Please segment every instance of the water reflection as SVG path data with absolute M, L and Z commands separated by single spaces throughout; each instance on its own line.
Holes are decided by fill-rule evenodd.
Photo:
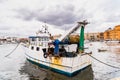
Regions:
M 28 80 L 28 78 L 26 74 L 20 75 L 18 69 L 19 71 L 20 67 L 24 65 L 25 57 L 24 53 L 23 55 L 24 52 L 21 47 L 20 45 L 12 54 L 7 57 L 4 57 L 17 46 L 15 45 L 17 44 L 3 44 L 5 45 L 0 45 L 0 80 Z
M 82 71 L 77 75 L 73 77 L 67 77 L 63 75 L 55 73 L 49 70 L 44 69 L 32 64 L 27 61 L 26 60 L 24 53 L 24 49 L 23 51 L 22 46 L 20 46 L 16 49 L 14 53 L 7 57 L 5 57 L 11 50 L 15 48 L 16 44 L 8 44 L 4 45 L 0 45 L 0 62 L 0 80 L 109 80 L 116 77 L 120 77 L 120 69 L 118 69 L 112 68 L 101 63 L 93 59 L 92 60 L 92 66 L 89 67 Z M 102 61 L 106 63 L 110 64 L 114 66 L 120 67 L 120 44 L 119 46 L 113 45 L 106 45 L 106 43 L 95 42 L 89 43 L 85 46 L 89 46 L 90 50 L 92 50 L 93 54 L 91 55 Z M 98 52 L 98 49 L 102 47 L 107 47 L 108 49 L 108 51 L 102 52 Z
M 90 46 L 91 49 L 93 53 L 92 56 L 93 56 L 103 62 L 117 67 L 120 67 L 120 56 L 119 51 L 120 45 L 109 45 L 107 44 L 106 46 L 106 43 L 95 42 L 90 44 L 92 44 L 92 46 Z M 110 67 L 97 61 L 93 59 L 92 60 L 92 68 L 94 72 L 94 80 L 110 80 L 111 78 L 118 77 L 120 76 L 120 69 Z M 105 48 L 107 47 L 107 51 L 105 52 L 98 52 L 97 50 L 102 47 L 106 47 Z
M 52 71 L 41 68 L 27 61 L 26 61 L 24 66 L 21 68 L 20 73 L 23 74 L 25 73 L 29 75 L 30 80 L 93 80 L 94 75 L 93 77 L 93 71 L 91 66 L 88 67 L 84 70 L 80 72 L 80 73 L 73 77 L 69 77 L 56 73 Z

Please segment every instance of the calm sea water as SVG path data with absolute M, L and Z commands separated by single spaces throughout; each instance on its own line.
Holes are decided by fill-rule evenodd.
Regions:
M 88 68 L 82 71 L 77 75 L 73 77 L 67 77 L 63 75 L 59 74 L 53 72 L 48 69 L 49 70 L 44 69 L 32 64 L 27 61 L 26 60 L 23 48 L 21 45 L 19 46 L 18 47 L 12 54 L 7 57 L 4 57 L 17 46 L 15 45 L 17 44 L 3 44 L 5 45 L 0 45 L 0 80 L 109 80 L 116 77 L 120 77 L 120 70 L 118 69 L 107 66 L 93 59 L 92 60 L 92 66 L 88 67 Z M 86 44 L 87 47 L 88 45 L 91 51 L 92 49 L 93 54 L 91 55 L 93 56 L 100 60 L 104 62 L 115 66 L 120 67 L 120 46 L 106 46 L 106 44 L 99 42 L 94 42 Z M 98 49 L 102 47 L 107 49 L 107 51 L 103 52 L 98 52 Z

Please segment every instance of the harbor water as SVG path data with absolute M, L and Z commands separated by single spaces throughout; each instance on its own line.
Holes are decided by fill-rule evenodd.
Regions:
M 0 45 L 0 80 L 110 80 L 114 78 L 120 77 L 120 45 L 114 45 L 108 44 L 104 42 L 89 42 L 91 43 L 86 43 L 86 47 L 90 47 L 89 48 L 92 52 L 92 56 L 101 61 L 99 61 L 95 60 L 96 59 L 91 58 L 92 62 L 92 65 L 83 70 L 75 76 L 73 77 L 69 77 L 53 72 L 49 70 L 51 69 L 44 69 L 37 66 L 33 64 L 32 64 L 26 60 L 25 56 L 24 52 L 25 53 L 22 45 L 19 45 L 13 53 L 8 56 L 5 55 L 7 55 L 18 45 L 16 44 L 6 44 Z M 105 51 L 103 51 L 99 52 L 98 49 L 100 49 L 103 48 L 107 50 Z M 103 64 L 106 63 L 110 65 Z M 120 44 L 119 42 L 118 44 Z M 104 63 L 102 63 L 103 61 Z

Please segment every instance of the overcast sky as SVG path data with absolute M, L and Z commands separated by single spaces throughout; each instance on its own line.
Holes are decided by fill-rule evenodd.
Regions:
M 0 34 L 4 33 L 7 34 L 12 34 L 25 35 L 29 35 L 33 34 L 43 26 L 45 21 L 48 26 L 49 30 L 52 34 L 56 33 L 55 34 L 63 33 L 63 31 L 67 30 L 72 27 L 77 25 L 77 23 L 75 22 L 81 21 L 86 19 L 87 20 L 91 23 L 85 27 L 85 32 L 103 32 L 110 27 L 112 28 L 116 25 L 119 25 L 120 23 L 120 0 L 0 0 Z

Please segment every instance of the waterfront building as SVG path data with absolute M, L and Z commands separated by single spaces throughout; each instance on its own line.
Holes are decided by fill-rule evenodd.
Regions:
M 103 41 L 104 39 L 104 34 L 105 33 L 101 32 L 100 31 L 99 36 L 100 41 Z
M 93 41 L 97 41 L 102 40 L 100 38 L 102 37 L 101 33 L 85 33 L 85 40 Z
M 118 26 L 115 26 L 114 30 L 115 40 L 120 40 L 120 25 L 116 25 Z
M 85 40 L 94 41 L 100 41 L 107 40 L 105 41 L 114 40 L 120 41 L 120 25 L 118 25 L 116 26 L 112 29 L 113 28 L 109 28 L 103 32 L 89 33 L 85 33 Z
M 113 29 L 109 28 L 104 32 L 104 40 L 110 40 L 110 31 Z
M 120 25 L 115 26 L 113 29 L 110 28 L 104 32 L 104 40 L 120 40 L 120 34 L 119 36 L 120 32 Z
M 120 25 L 118 25 L 116 26 L 112 29 L 113 28 L 109 28 L 103 32 L 91 33 L 85 33 L 85 40 L 96 41 L 100 41 L 107 40 L 105 41 L 114 40 L 120 41 Z
M 29 39 L 27 38 L 19 38 L 18 42 L 22 42 L 25 43 L 29 41 Z

